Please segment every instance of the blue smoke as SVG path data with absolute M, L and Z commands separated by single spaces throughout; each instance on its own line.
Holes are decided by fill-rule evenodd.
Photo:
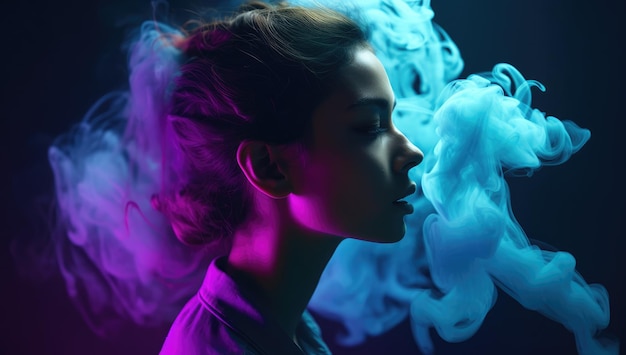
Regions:
M 569 253 L 544 251 L 530 244 L 524 232 L 513 216 L 508 189 L 504 176 L 529 176 L 541 166 L 562 164 L 590 139 L 590 132 L 571 122 L 549 117 L 531 107 L 531 87 L 546 90 L 540 83 L 526 80 L 513 66 L 497 64 L 491 73 L 473 75 L 464 80 L 453 80 L 462 70 L 463 62 L 457 48 L 445 32 L 431 21 L 433 15 L 429 1 L 382 0 L 359 2 L 359 7 L 343 5 L 338 10 L 355 15 L 371 32 L 371 41 L 387 71 L 398 100 L 393 123 L 426 154 L 424 163 L 411 171 L 411 179 L 420 182 L 423 194 L 412 197 L 416 212 L 406 218 L 407 230 L 405 238 L 398 243 L 384 246 L 353 240 L 344 240 L 331 260 L 310 303 L 311 308 L 324 316 L 341 321 L 349 333 L 338 340 L 347 345 L 359 344 L 368 336 L 382 334 L 410 315 L 415 339 L 423 353 L 429 354 L 434 351 L 428 330 L 432 326 L 445 341 L 461 342 L 475 334 L 498 297 L 496 286 L 510 295 L 526 308 L 537 311 L 558 322 L 574 333 L 579 354 L 618 354 L 618 344 L 595 338 L 598 331 L 608 326 L 610 313 L 607 291 L 600 285 L 588 285 L 575 270 L 575 259 Z
M 442 93 L 433 118 L 439 140 L 426 164 L 427 171 L 421 178 L 425 196 L 434 206 L 437 212 L 428 216 L 423 227 L 423 236 L 433 281 L 443 296 L 436 296 L 426 290 L 419 293 L 411 304 L 411 318 L 415 328 L 433 326 L 446 341 L 462 341 L 473 335 L 496 300 L 495 285 L 505 291 L 526 308 L 537 311 L 558 322 L 574 333 L 580 354 L 611 354 L 618 350 L 613 345 L 605 347 L 594 335 L 609 324 L 608 294 L 602 286 L 587 284 L 575 270 L 575 258 L 566 252 L 549 252 L 530 245 L 522 229 L 513 216 L 504 172 L 530 174 L 542 165 L 555 165 L 564 162 L 589 139 L 590 133 L 571 122 L 558 120 L 530 108 L 531 99 L 530 90 L 534 85 L 542 89 L 540 84 L 526 80 L 511 65 L 499 64 L 488 74 L 470 76 L 467 80 L 452 82 Z M 415 331 L 419 343 L 429 344 L 422 331 Z

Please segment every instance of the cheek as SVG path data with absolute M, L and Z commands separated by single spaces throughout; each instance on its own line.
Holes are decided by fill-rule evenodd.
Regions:
M 330 154 L 317 160 L 306 169 L 306 178 L 302 180 L 302 193 L 292 198 L 292 213 L 300 223 L 311 229 L 334 235 L 355 237 L 359 238 L 372 231 L 374 227 L 387 224 L 384 220 L 388 219 L 384 202 L 389 202 L 385 192 L 389 190 L 388 174 L 383 164 L 371 156 L 352 154 Z
M 335 235 L 341 235 L 345 234 L 346 217 L 356 213 L 354 205 L 364 207 L 363 201 L 359 201 L 362 197 L 362 185 L 351 164 L 336 156 L 326 159 L 323 164 L 317 163 L 308 166 L 304 177 L 300 182 L 299 193 L 291 198 L 292 213 L 300 223 L 311 229 Z

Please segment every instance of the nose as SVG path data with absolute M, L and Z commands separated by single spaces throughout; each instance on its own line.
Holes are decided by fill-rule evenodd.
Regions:
M 399 146 L 397 155 L 394 160 L 394 170 L 400 173 L 406 173 L 412 168 L 418 165 L 423 161 L 424 155 L 422 151 L 417 147 L 402 133 L 398 131 Z

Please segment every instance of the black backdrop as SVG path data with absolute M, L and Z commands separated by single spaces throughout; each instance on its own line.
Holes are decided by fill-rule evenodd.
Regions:
M 588 282 L 605 284 L 610 294 L 612 320 L 608 330 L 626 340 L 625 223 L 626 218 L 624 176 L 625 164 L 623 106 L 626 102 L 624 64 L 624 2 L 613 1 L 549 0 L 504 1 L 500 0 L 434 0 L 435 20 L 444 27 L 459 46 L 466 65 L 462 75 L 488 70 L 499 61 L 516 65 L 527 78 L 541 81 L 549 88 L 546 94 L 535 93 L 534 106 L 561 119 L 569 119 L 591 130 L 592 138 L 582 150 L 563 166 L 544 168 L 529 179 L 510 179 L 513 211 L 529 237 L 544 241 L 576 256 L 578 269 Z M 51 192 L 52 180 L 46 161 L 46 147 L 51 138 L 63 132 L 81 117 L 90 105 L 105 92 L 125 86 L 124 56 L 118 48 L 129 25 L 150 17 L 150 2 L 113 0 L 75 1 L 61 2 L 39 1 L 4 3 L 0 10 L 2 18 L 2 150 L 2 207 L 0 279 L 0 354 L 138 354 L 157 354 L 167 328 L 145 329 L 130 327 L 117 339 L 101 340 L 91 333 L 71 304 L 58 276 L 36 284 L 20 277 L 9 253 L 10 239 L 37 236 L 43 227 L 32 220 L 43 213 L 33 197 Z M 459 344 L 448 344 L 435 337 L 437 354 L 575 354 L 574 337 L 561 326 L 535 313 L 524 309 L 501 292 L 499 299 L 480 330 L 472 339 Z M 404 322 L 387 334 L 355 348 L 342 348 L 329 341 L 336 354 L 417 354 L 408 323 Z M 321 319 L 321 326 L 329 332 L 337 326 Z M 173 9 L 182 10 L 189 2 L 173 2 Z

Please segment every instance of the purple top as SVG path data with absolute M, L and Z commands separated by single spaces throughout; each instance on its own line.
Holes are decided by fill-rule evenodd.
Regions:
M 291 339 L 278 325 L 268 312 L 256 303 L 251 292 L 224 272 L 225 258 L 218 258 L 211 263 L 200 290 L 188 302 L 177 317 L 172 326 L 159 355 L 260 354 L 330 354 L 330 350 L 322 340 L 320 328 L 306 310 L 296 330 L 296 338 L 300 348 Z

